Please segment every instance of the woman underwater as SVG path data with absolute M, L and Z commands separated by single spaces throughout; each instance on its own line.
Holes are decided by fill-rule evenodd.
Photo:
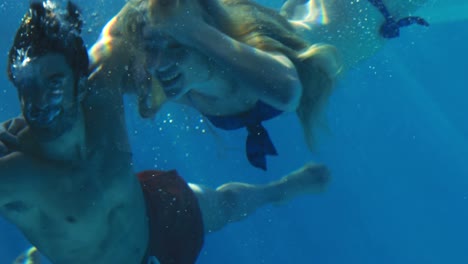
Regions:
M 311 45 L 299 36 L 289 22 L 277 12 L 251 1 L 239 0 L 209 0 L 187 1 L 133 0 L 128 3 L 117 16 L 112 19 L 104 29 L 100 39 L 90 51 L 95 64 L 111 68 L 117 65 L 128 65 L 131 73 L 123 72 L 127 76 L 131 75 L 133 80 L 130 90 L 140 95 L 140 112 L 144 116 L 151 116 L 166 99 L 194 107 L 217 127 L 229 130 L 246 127 L 249 132 L 246 145 L 247 156 L 251 164 L 266 170 L 266 155 L 277 155 L 276 150 L 261 122 L 279 115 L 283 112 L 296 112 L 301 122 L 308 145 L 312 148 L 313 142 L 312 129 L 320 111 L 332 89 L 334 81 L 340 69 L 337 51 L 333 46 L 321 44 Z M 145 85 L 133 85 L 139 83 L 149 83 L 152 89 L 147 89 Z M 152 81 L 147 82 L 149 74 Z
M 152 117 L 163 103 L 169 100 L 195 108 L 215 126 L 227 130 L 246 128 L 248 132 L 246 144 L 246 156 L 253 166 L 266 170 L 266 155 L 278 155 L 262 122 L 277 116 L 284 112 L 295 112 L 300 120 L 307 145 L 311 150 L 314 145 L 314 127 L 340 71 L 348 69 L 374 54 L 384 43 L 386 38 L 398 36 L 400 28 L 414 23 L 429 25 L 422 18 L 407 16 L 427 1 L 392 1 L 388 7 L 380 0 L 348 2 L 340 0 L 320 1 L 288 0 L 279 12 L 248 0 L 173 0 L 132 0 L 106 25 L 98 42 L 91 49 L 92 67 L 109 67 L 114 74 L 121 74 L 128 91 L 138 94 L 140 114 L 144 117 Z

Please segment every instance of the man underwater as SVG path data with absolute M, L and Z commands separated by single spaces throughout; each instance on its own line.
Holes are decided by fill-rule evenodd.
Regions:
M 26 126 L 21 126 L 21 121 L 6 122 L 0 136 L 6 155 L 0 158 L 0 215 L 18 227 L 29 241 L 55 264 L 74 264 L 147 263 L 154 255 L 162 264 L 175 263 L 195 263 L 202 245 L 205 233 L 219 230 L 228 223 L 241 220 L 262 205 L 286 202 L 298 195 L 323 192 L 329 177 L 327 169 L 323 166 L 309 164 L 277 181 L 261 186 L 242 183 L 227 183 L 214 190 L 195 184 L 187 184 L 176 172 L 146 171 L 135 176 L 132 166 L 132 156 L 124 120 L 122 91 L 113 87 L 107 71 L 88 78 L 88 54 L 80 35 L 82 23 L 77 7 L 70 3 L 63 9 L 50 1 L 32 3 L 23 19 L 9 54 L 9 78 L 17 89 Z

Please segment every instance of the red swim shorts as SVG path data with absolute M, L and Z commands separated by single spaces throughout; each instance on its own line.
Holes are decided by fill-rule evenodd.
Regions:
M 149 221 L 150 238 L 146 256 L 155 256 L 161 264 L 191 264 L 195 263 L 203 244 L 204 238 L 203 221 L 197 198 L 183 178 L 179 176 L 175 170 L 170 171 L 144 171 L 137 174 L 143 190 L 147 206 L 147 213 Z

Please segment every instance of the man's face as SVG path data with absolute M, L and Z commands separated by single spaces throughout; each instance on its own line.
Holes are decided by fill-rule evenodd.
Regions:
M 73 125 L 76 120 L 79 105 L 75 95 L 75 86 L 76 82 L 71 68 L 66 61 L 63 55 L 56 53 L 51 53 L 36 58 L 26 59 L 21 63 L 16 65 L 12 70 L 14 78 L 14 84 L 17 88 L 23 114 L 31 129 L 41 138 L 45 140 L 51 140 L 56 138 L 69 130 Z

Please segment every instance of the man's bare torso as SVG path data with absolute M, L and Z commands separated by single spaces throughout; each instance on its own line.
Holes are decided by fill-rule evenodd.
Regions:
M 7 177 L 12 178 L 8 187 L 13 190 L 7 199 L 1 199 L 0 214 L 11 222 L 19 227 L 27 238 L 55 264 L 92 263 L 140 263 L 146 250 L 148 233 L 144 202 L 139 183 L 131 170 L 131 157 L 129 153 L 111 153 L 101 149 L 97 151 L 89 151 L 88 156 L 80 161 L 52 161 L 19 152 L 15 152 L 2 159 L 8 159 Z

